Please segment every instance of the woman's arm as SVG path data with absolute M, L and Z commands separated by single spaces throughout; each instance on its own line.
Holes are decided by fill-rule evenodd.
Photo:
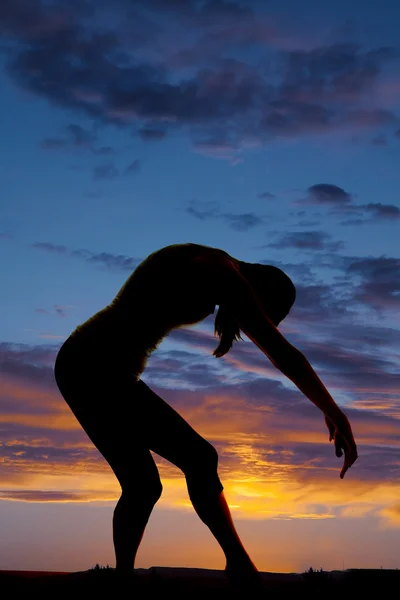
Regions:
M 217 288 L 218 301 L 227 304 L 237 320 L 240 328 L 260 349 L 283 374 L 289 378 L 308 399 L 312 402 L 324 413 L 330 436 L 330 441 L 334 439 L 336 455 L 342 456 L 341 448 L 345 453 L 344 464 L 340 474 L 341 479 L 347 470 L 357 459 L 357 449 L 349 422 L 346 416 L 336 403 L 320 379 L 307 359 L 300 351 L 287 341 L 264 312 L 252 287 L 235 263 L 222 256 L 218 265 L 214 260 L 211 268 L 219 275 L 213 280 Z

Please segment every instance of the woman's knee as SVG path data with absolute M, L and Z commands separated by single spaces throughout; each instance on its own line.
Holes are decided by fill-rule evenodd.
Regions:
M 122 496 L 124 496 L 128 502 L 136 503 L 139 501 L 154 505 L 160 498 L 162 494 L 163 488 L 160 478 L 155 478 L 151 480 L 144 479 L 136 478 L 125 481 L 120 481 L 122 492 Z
M 194 451 L 188 453 L 184 471 L 186 475 L 194 472 L 197 473 L 199 472 L 208 473 L 212 472 L 216 474 L 218 466 L 218 453 L 214 446 L 203 438 L 201 442 L 192 450 Z

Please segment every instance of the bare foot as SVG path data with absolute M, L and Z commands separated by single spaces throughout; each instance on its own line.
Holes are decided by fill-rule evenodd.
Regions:
M 244 560 L 243 559 L 235 561 L 231 560 L 226 563 L 225 574 L 230 582 L 235 588 L 257 590 L 262 590 L 261 581 L 261 577 L 259 572 L 250 558 Z

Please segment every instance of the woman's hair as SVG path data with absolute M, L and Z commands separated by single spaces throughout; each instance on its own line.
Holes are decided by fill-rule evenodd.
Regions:
M 265 265 L 257 263 L 248 263 L 236 260 L 242 274 L 248 281 L 251 285 L 266 314 L 276 327 L 287 316 L 296 298 L 296 289 L 290 278 L 280 268 L 270 265 Z M 219 336 L 220 341 L 218 346 L 213 353 L 215 356 L 220 357 L 224 355 L 231 349 L 233 342 L 242 339 L 240 335 L 240 329 L 235 319 L 226 306 L 220 305 L 215 320 L 214 331 Z

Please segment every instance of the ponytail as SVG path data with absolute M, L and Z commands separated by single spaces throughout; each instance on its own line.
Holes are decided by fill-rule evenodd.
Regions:
M 217 314 L 215 318 L 214 333 L 221 339 L 218 346 L 212 354 L 218 358 L 224 356 L 231 349 L 233 342 L 241 340 L 240 329 L 230 312 L 224 306 L 219 306 Z

